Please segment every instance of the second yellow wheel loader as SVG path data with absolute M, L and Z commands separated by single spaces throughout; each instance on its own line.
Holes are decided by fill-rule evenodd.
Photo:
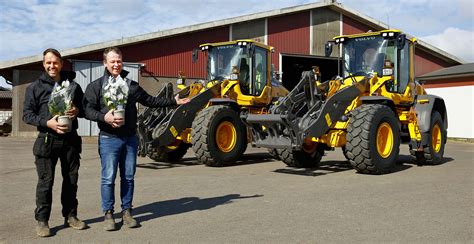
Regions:
M 316 70 L 304 72 L 300 82 L 285 98 L 281 98 L 266 114 L 242 114 L 242 118 L 252 130 L 252 145 L 270 148 L 287 165 L 297 167 L 317 167 L 326 150 L 332 150 L 337 147 L 341 147 L 345 156 L 356 171 L 363 173 L 380 174 L 390 172 L 394 167 L 401 143 L 408 144 L 411 153 L 420 164 L 427 163 L 435 164 L 442 162 L 447 132 L 447 114 L 444 100 L 440 97 L 430 95 L 414 80 L 414 51 L 416 39 L 407 39 L 406 35 L 397 30 L 386 30 L 353 35 L 339 36 L 326 44 L 326 56 L 330 55 L 334 45 L 339 45 L 342 56 L 340 76 L 325 82 L 319 81 Z

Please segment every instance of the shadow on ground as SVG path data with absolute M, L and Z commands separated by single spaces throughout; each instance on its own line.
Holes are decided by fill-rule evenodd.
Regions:
M 327 161 L 322 160 L 319 167 L 311 168 L 300 168 L 288 167 L 274 170 L 274 172 L 304 176 L 319 176 L 351 170 L 355 171 L 348 161 L 333 161 L 335 160 Z M 394 173 L 406 170 L 414 166 L 427 166 L 425 167 L 435 166 L 449 162 L 455 160 L 449 157 L 445 157 L 442 163 L 435 165 L 419 165 L 412 156 L 408 155 L 399 155 L 395 166 L 391 173 Z
M 235 200 L 251 198 L 262 197 L 263 195 L 242 196 L 239 194 L 229 194 L 223 196 L 207 198 L 191 197 L 180 198 L 180 199 L 156 202 L 140 206 L 134 208 L 132 213 L 138 222 L 144 222 L 165 216 L 180 214 L 193 211 L 198 211 L 207 210 L 215 207 L 221 205 L 233 203 Z M 91 219 L 83 220 L 89 225 L 94 223 L 103 222 L 103 216 Z M 120 222 L 121 214 L 114 214 L 116 222 Z M 117 226 L 121 229 L 121 222 Z M 56 231 L 64 228 L 58 227 Z
M 201 165 L 201 164 L 196 157 L 187 157 L 178 162 L 160 162 L 152 161 L 151 159 L 147 158 L 150 162 L 138 164 L 137 165 L 138 168 L 151 169 L 162 169 L 189 166 Z M 270 162 L 275 160 L 270 154 L 262 152 L 258 152 L 254 153 L 248 153 L 243 155 L 241 159 L 234 163 L 223 167 L 230 167 L 234 166 L 247 165 L 261 163 Z
M 454 161 L 454 158 L 448 157 L 443 157 L 443 161 L 441 163 L 435 164 L 420 164 L 416 161 L 414 157 L 410 155 L 399 155 L 397 162 L 397 164 L 406 164 L 418 166 L 424 166 L 431 167 L 444 164 L 449 162 Z
M 321 161 L 319 167 L 309 168 L 300 168 L 288 167 L 274 170 L 273 172 L 280 173 L 290 174 L 304 176 L 319 176 L 324 175 L 341 172 L 353 169 L 348 161 L 336 161 L 333 160 L 329 161 Z
M 181 161 L 177 162 L 161 162 L 153 161 L 152 159 L 148 158 L 147 159 L 149 162 L 137 164 L 138 169 L 139 168 L 148 169 L 164 169 L 180 167 L 200 165 L 201 163 L 197 161 L 197 157 L 190 157 L 186 158 L 183 158 Z

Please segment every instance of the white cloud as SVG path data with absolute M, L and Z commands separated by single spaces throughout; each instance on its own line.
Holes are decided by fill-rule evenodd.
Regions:
M 73 0 L 53 0 L 49 1 L 27 0 L 10 1 L 0 0 L 2 4 L 2 13 L 0 17 L 0 61 L 10 60 L 22 57 L 40 54 L 45 48 L 52 47 L 60 50 L 163 30 L 270 10 L 316 2 L 318 0 L 275 0 L 271 1 L 249 0 L 162 0 L 158 1 L 150 0 L 135 1 L 131 0 L 85 0 L 81 1 Z M 418 37 L 429 37 L 442 34 L 450 27 L 469 32 L 473 32 L 473 0 L 454 0 L 449 2 L 438 0 L 401 0 L 397 1 L 387 0 L 339 0 L 344 5 L 383 22 L 390 20 L 390 25 Z M 447 48 L 440 47 L 456 55 L 457 50 L 451 51 Z
M 455 27 L 467 30 L 473 30 L 473 9 L 474 3 L 470 0 L 453 0 L 449 1 L 441 0 L 401 0 L 397 1 L 389 0 L 381 0 L 377 1 L 371 0 L 340 0 L 344 6 L 349 7 L 362 13 L 388 24 L 392 27 L 398 28 L 408 33 L 417 37 L 430 35 L 441 32 L 448 27 Z
M 474 41 L 474 31 L 468 31 L 453 27 L 449 27 L 442 32 L 432 35 L 427 36 L 420 38 L 420 39 L 433 45 L 468 62 L 474 62 L 474 49 L 473 45 Z
M 2 2 L 2 15 L 0 15 L 0 61 L 10 60 L 22 57 L 38 55 L 46 48 L 53 47 L 60 50 L 142 34 L 221 19 L 270 10 L 312 2 L 307 0 L 279 0 L 263 3 L 257 0 L 236 1 L 232 0 L 166 0 L 160 1 L 146 0 L 142 1 L 124 0 L 105 0 L 101 1 L 93 0 L 76 1 L 72 0 L 42 1 L 25 0 L 19 1 Z

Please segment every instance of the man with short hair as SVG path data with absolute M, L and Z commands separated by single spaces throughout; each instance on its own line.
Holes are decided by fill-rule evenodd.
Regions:
M 117 47 L 104 49 L 103 60 L 105 68 L 104 75 L 87 86 L 84 99 L 85 116 L 88 120 L 97 121 L 100 130 L 99 139 L 99 153 L 101 161 L 101 187 L 102 209 L 104 213 L 104 229 L 108 231 L 116 230 L 116 224 L 113 216 L 115 199 L 114 192 L 116 173 L 120 168 L 120 192 L 123 224 L 130 228 L 139 227 L 137 222 L 131 215 L 134 187 L 134 177 L 136 169 L 137 149 L 138 145 L 136 133 L 137 125 L 137 112 L 136 103 L 151 107 L 157 107 L 172 106 L 189 102 L 189 98 L 181 99 L 177 96 L 173 99 L 151 96 L 141 88 L 137 82 L 126 78 L 128 72 L 123 70 L 122 53 Z M 113 114 L 120 110 L 125 112 L 124 118 Z
M 48 48 L 43 53 L 43 65 L 45 72 L 36 80 L 31 83 L 26 90 L 23 113 L 23 120 L 30 125 L 36 126 L 39 133 L 33 147 L 33 151 L 38 179 L 36 190 L 36 201 L 35 218 L 38 222 L 36 230 L 38 236 L 47 237 L 52 235 L 48 223 L 50 217 L 52 201 L 52 194 L 56 163 L 60 158 L 61 166 L 61 173 L 63 178 L 61 194 L 62 213 L 65 218 L 65 225 L 80 230 L 87 228 L 86 224 L 77 218 L 77 210 L 78 202 L 76 197 L 77 193 L 78 172 L 80 164 L 81 138 L 77 133 L 78 123 L 76 117 L 83 117 L 84 112 L 82 108 L 83 91 L 78 84 L 74 82 L 75 72 L 62 71 L 63 62 L 60 54 L 56 49 Z M 72 120 L 71 128 L 58 122 L 59 115 L 53 112 L 62 112 Z M 66 110 L 53 109 L 56 105 Z M 67 93 L 67 99 L 63 96 Z

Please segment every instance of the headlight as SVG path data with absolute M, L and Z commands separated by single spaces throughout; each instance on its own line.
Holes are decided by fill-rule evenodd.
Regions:
M 390 37 L 394 37 L 395 35 L 395 33 L 393 32 L 385 32 L 381 34 L 383 38 L 384 37 L 385 38 Z
M 345 38 L 339 38 L 335 40 L 336 45 L 337 44 L 342 43 L 345 41 Z

